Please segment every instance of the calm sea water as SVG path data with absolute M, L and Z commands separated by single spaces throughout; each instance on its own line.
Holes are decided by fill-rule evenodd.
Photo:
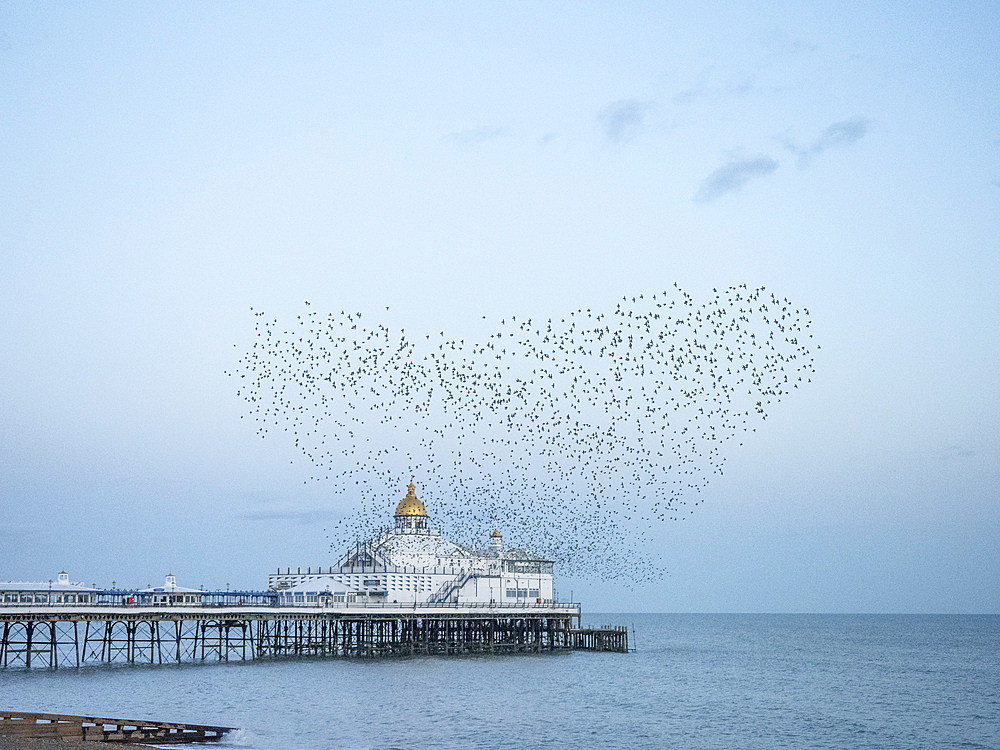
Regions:
M 258 750 L 281 748 L 637 748 L 1000 748 L 1000 616 L 772 615 L 594 615 L 590 624 L 633 624 L 638 652 L 629 655 L 580 653 L 497 657 L 423 657 L 395 660 L 313 660 L 147 667 L 96 667 L 50 671 L 0 671 L 0 705 L 5 708 L 241 726 L 223 745 Z

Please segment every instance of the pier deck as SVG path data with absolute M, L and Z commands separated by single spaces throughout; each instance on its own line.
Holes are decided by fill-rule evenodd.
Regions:
M 75 605 L 47 605 L 5 606 L 0 609 L 0 667 L 59 667 L 109 663 L 152 664 L 210 661 L 251 660 L 292 656 L 376 657 L 436 654 L 507 653 L 584 649 L 627 652 L 627 634 L 620 629 L 581 630 L 579 605 L 558 603 L 514 605 L 479 604 L 385 604 L 282 607 L 267 604 L 171 606 Z

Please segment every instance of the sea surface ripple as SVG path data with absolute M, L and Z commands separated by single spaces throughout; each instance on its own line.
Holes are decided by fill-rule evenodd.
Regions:
M 229 664 L 0 671 L 0 708 L 240 726 L 222 745 L 257 750 L 285 748 L 517 748 L 542 747 L 622 748 L 1000 748 L 1000 615 L 771 615 L 618 614 L 590 616 L 591 624 L 626 624 L 634 628 L 635 653 L 446 657 L 367 660 L 311 659 Z

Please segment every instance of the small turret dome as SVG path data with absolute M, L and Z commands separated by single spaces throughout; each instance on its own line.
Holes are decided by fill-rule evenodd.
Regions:
M 427 515 L 424 504 L 416 497 L 414 484 L 411 476 L 411 481 L 408 486 L 408 493 L 398 504 L 395 512 L 395 516 L 417 516 L 426 517 Z
M 498 529 L 494 529 L 490 535 L 489 544 L 489 548 L 492 553 L 496 555 L 501 555 L 503 546 L 502 535 Z

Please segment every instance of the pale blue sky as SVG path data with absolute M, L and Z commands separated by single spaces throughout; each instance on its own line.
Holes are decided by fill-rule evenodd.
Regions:
M 628 593 L 595 581 L 564 582 L 591 609 L 767 611 L 1000 611 L 1000 406 L 998 383 L 1000 260 L 1000 23 L 993 3 L 797 3 L 467 4 L 83 4 L 7 2 L 0 12 L 0 579 L 47 579 L 63 567 L 87 581 L 147 584 L 172 570 L 183 584 L 262 586 L 276 566 L 331 564 L 322 528 L 351 509 L 322 486 L 302 484 L 309 470 L 287 443 L 256 438 L 225 371 L 254 334 L 250 306 L 276 317 L 297 314 L 304 299 L 320 310 L 379 312 L 385 324 L 477 336 L 482 316 L 552 315 L 678 284 L 697 297 L 732 284 L 760 285 L 809 309 L 820 350 L 812 385 L 781 404 L 710 485 L 699 513 L 655 531 L 671 574 L 659 584 Z M 387 517 L 402 490 L 389 488 Z

